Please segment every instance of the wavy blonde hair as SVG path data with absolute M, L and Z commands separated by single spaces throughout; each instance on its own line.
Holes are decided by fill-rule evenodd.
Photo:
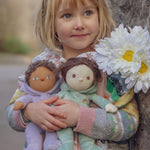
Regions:
M 72 7 L 70 6 L 74 6 L 77 7 L 77 3 L 80 1 L 83 5 L 88 1 L 86 0 L 42 0 L 42 3 L 41 8 L 38 14 L 36 26 L 36 32 L 39 36 L 42 42 L 49 48 L 55 51 L 59 52 L 63 49 L 61 44 L 58 39 L 55 30 L 55 20 L 56 12 L 60 5 L 61 5 L 65 7 L 66 5 Z M 107 0 L 89 0 L 92 1 L 94 3 L 98 10 L 99 20 L 99 25 L 100 23 L 99 29 L 99 33 L 97 37 L 96 38 L 94 43 L 92 43 L 92 46 L 94 46 L 98 40 L 99 39 L 109 36 L 111 31 L 115 26 L 115 24 L 112 18 L 109 7 L 106 1 Z

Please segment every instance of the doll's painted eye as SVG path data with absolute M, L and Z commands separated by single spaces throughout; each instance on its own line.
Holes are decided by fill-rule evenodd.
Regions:
M 51 76 L 49 75 L 45 78 L 47 79 L 51 79 Z
M 90 76 L 87 76 L 87 80 L 90 80 Z
M 77 76 L 74 74 L 73 73 L 72 78 L 75 78 Z
M 33 77 L 33 80 L 38 80 L 38 77 Z

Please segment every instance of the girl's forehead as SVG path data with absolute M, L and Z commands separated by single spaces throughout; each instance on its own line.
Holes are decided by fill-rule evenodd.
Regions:
M 67 8 L 74 7 L 78 7 L 80 5 L 85 5 L 89 3 L 90 2 L 94 3 L 94 5 L 96 0 L 57 0 L 57 5 L 56 3 L 57 8 L 61 6 L 61 8 Z

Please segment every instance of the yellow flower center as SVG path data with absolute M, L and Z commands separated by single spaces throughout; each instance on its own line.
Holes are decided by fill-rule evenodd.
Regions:
M 141 66 L 141 67 L 139 71 L 142 75 L 143 74 L 146 73 L 148 69 L 148 66 L 144 63 L 142 61 Z
M 130 50 L 127 50 L 123 56 L 123 59 L 129 62 L 131 62 L 133 60 L 133 56 L 134 52 Z

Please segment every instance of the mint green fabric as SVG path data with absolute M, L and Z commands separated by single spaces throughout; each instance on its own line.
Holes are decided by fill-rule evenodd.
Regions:
M 87 107 L 89 107 L 90 103 L 90 101 L 92 101 L 99 106 L 104 109 L 105 109 L 105 106 L 109 103 L 111 103 L 107 101 L 107 100 L 102 97 L 95 94 L 97 91 L 97 85 L 95 84 L 90 88 L 86 90 L 82 91 L 78 91 L 71 89 L 64 81 L 61 86 L 61 90 L 58 94 L 59 98 L 64 99 L 70 100 L 80 105 Z M 69 150 L 73 149 L 73 132 L 71 128 L 67 128 L 56 132 L 59 138 L 62 143 L 62 146 L 57 150 Z M 80 133 L 78 133 L 79 141 L 80 146 L 82 150 L 100 150 L 102 149 L 95 144 L 95 139 L 92 138 L 87 136 Z
M 105 109 L 105 106 L 109 103 L 110 103 L 109 101 L 102 97 L 96 94 L 97 90 L 97 84 L 95 84 L 90 88 L 86 90 L 81 91 L 77 91 L 73 89 L 71 89 L 64 81 L 61 86 L 61 90 L 58 94 L 59 98 L 64 99 L 70 100 L 80 105 L 87 107 L 89 107 L 90 101 L 92 101 L 102 108 Z

